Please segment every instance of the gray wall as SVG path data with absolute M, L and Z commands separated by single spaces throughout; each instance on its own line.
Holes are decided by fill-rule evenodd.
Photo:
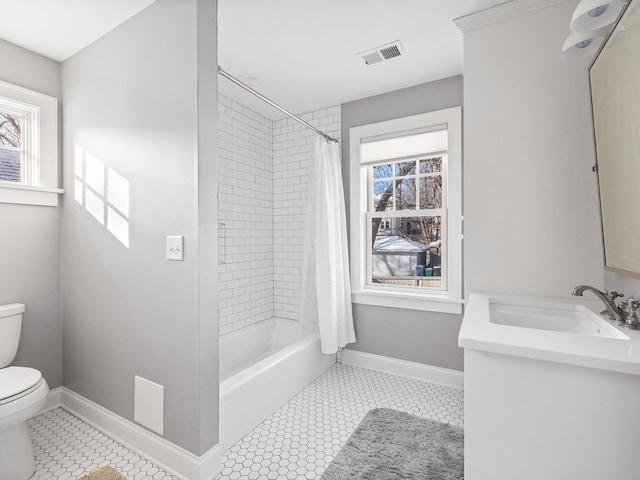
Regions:
M 455 315 L 380 307 L 360 304 L 354 304 L 354 318 L 357 342 L 348 346 L 349 349 L 458 370 L 463 370 L 463 352 L 457 345 L 457 338 L 462 319 L 462 315 Z M 350 159 L 349 128 L 463 105 L 463 80 L 461 75 L 347 103 L 342 105 L 342 136 L 343 174 L 346 198 L 349 198 L 349 165 Z
M 217 365 L 216 262 L 215 177 L 217 104 L 215 0 L 159 0 L 62 64 L 65 100 L 64 131 L 65 198 L 63 220 L 64 386 L 125 418 L 133 421 L 135 374 L 165 386 L 164 438 L 198 455 L 217 443 Z M 74 154 L 80 148 L 129 181 L 129 213 L 130 247 L 126 248 L 74 198 Z M 183 234 L 185 258 L 183 262 L 165 260 L 165 236 Z M 207 128 L 208 139 L 198 128 Z
M 197 41 L 198 55 L 197 59 L 198 81 L 198 160 L 197 164 L 198 170 L 198 304 L 199 313 L 198 330 L 199 359 L 198 372 L 199 394 L 199 455 L 203 454 L 210 448 L 218 443 L 219 417 L 219 344 L 218 335 L 219 325 L 218 216 L 218 86 L 217 53 L 217 0 L 197 0 Z
M 630 277 L 607 271 L 605 275 L 606 290 L 614 290 L 624 294 L 625 296 L 624 300 L 631 298 L 640 299 L 640 280 L 635 278 Z
M 0 57 L 2 60 L 2 65 L 0 69 L 0 80 L 30 89 L 48 95 L 60 98 L 61 92 L 60 63 L 13 44 L 0 39 Z
M 20 344 L 14 364 L 36 368 L 42 372 L 50 387 L 55 388 L 62 385 L 62 333 L 60 273 L 60 247 L 59 208 L 27 205 L 0 204 L 0 223 L 2 230 L 0 237 L 0 304 L 19 302 L 26 305 Z M 60 64 L 0 39 L 0 80 L 34 90 L 61 99 Z

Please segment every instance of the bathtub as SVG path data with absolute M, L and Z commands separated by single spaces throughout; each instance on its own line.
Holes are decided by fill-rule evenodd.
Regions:
M 282 406 L 337 361 L 335 355 L 321 354 L 319 333 L 300 334 L 297 321 L 273 318 L 220 337 L 220 446 L 224 452 Z

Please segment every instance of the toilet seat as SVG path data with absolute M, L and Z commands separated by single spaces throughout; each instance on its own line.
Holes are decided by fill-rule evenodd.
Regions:
M 0 369 L 0 406 L 21 398 L 37 389 L 42 384 L 43 380 L 41 372 L 35 369 L 26 367 L 17 367 L 13 366 Z

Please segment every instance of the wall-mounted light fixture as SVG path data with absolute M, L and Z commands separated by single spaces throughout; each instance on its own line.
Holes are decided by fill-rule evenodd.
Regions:
M 628 0 L 582 0 L 577 7 L 573 15 L 570 26 L 571 31 L 591 31 L 606 27 L 613 24 L 617 20 Z
M 562 56 L 566 58 L 588 56 L 596 53 L 610 32 L 625 6 L 631 0 L 581 0 L 574 12 L 570 25 L 571 30 L 562 48 Z
M 562 56 L 565 58 L 569 58 L 585 56 L 595 54 L 603 43 L 610 30 L 606 28 L 602 28 L 594 31 L 590 31 L 578 32 L 574 31 L 570 32 L 562 47 Z

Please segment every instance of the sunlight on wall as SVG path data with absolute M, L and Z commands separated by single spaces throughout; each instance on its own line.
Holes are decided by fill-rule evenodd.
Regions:
M 74 184 L 74 199 L 81 205 L 95 218 L 103 225 L 105 225 L 105 217 L 107 230 L 126 247 L 129 248 L 129 181 L 110 168 L 106 168 L 103 162 L 80 146 L 75 144 L 74 171 L 75 175 Z
M 104 202 L 94 193 L 89 189 L 85 189 L 85 207 L 87 211 L 103 225 L 104 225 Z

